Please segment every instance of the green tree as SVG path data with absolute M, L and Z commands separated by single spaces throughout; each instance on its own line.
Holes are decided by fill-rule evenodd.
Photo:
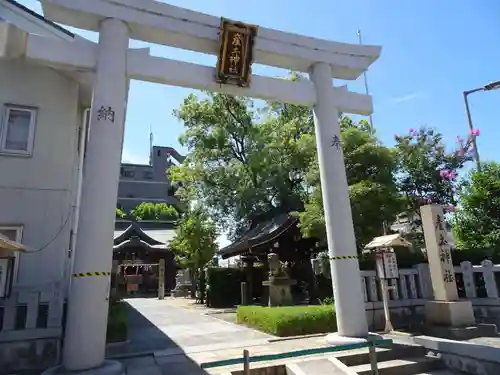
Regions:
M 412 225 L 413 231 L 409 238 L 417 248 L 423 246 L 423 237 L 421 229 L 420 206 L 433 203 L 443 205 L 452 210 L 456 203 L 457 173 L 468 161 L 472 160 L 471 152 L 472 138 L 477 135 L 472 133 L 467 142 L 457 136 L 459 147 L 455 150 L 446 150 L 442 134 L 428 127 L 423 127 L 418 130 L 410 129 L 408 135 L 395 135 L 398 159 L 399 163 L 397 173 L 398 187 L 405 200 L 405 211 Z
M 142 202 L 130 212 L 131 216 L 138 220 L 152 220 L 171 221 L 178 220 L 179 214 L 176 208 L 167 204 L 163 203 L 158 203 Z
M 180 220 L 176 231 L 176 235 L 174 239 L 170 244 L 176 255 L 176 259 L 179 264 L 185 268 L 189 269 L 192 280 L 192 295 L 194 296 L 197 277 L 207 263 L 213 258 L 218 246 L 216 241 L 217 237 L 217 232 L 215 224 L 202 210 L 195 208 L 185 213 Z
M 346 168 L 354 227 L 358 249 L 362 249 L 374 237 L 383 234 L 383 228 L 384 222 L 391 223 L 402 208 L 401 203 L 393 175 L 397 162 L 393 150 L 381 145 L 365 121 L 355 122 L 349 117 L 343 117 L 341 121 L 341 136 Z M 307 236 L 325 240 L 326 236 L 322 198 L 319 169 L 317 158 L 311 162 L 307 179 L 312 189 L 312 194 L 306 203 L 304 212 L 299 213 L 303 233 Z
M 205 207 L 210 207 L 210 214 L 219 225 L 231 230 L 230 237 L 235 237 L 248 227 L 249 222 L 257 215 L 275 210 L 288 211 L 305 211 L 300 217 L 304 234 L 324 238 L 325 234 L 312 110 L 308 107 L 279 103 L 268 103 L 265 108 L 256 109 L 253 102 L 245 98 L 210 93 L 202 100 L 190 94 L 175 114 L 185 124 L 185 132 L 180 140 L 181 144 L 189 149 L 189 153 L 184 163 L 169 170 L 169 176 L 174 182 L 183 184 L 178 192 L 182 199 L 189 201 L 196 200 Z M 355 122 L 347 116 L 342 118 L 343 131 L 348 138 L 348 151 L 347 155 L 349 182 L 351 187 L 357 237 L 360 245 L 371 239 L 374 233 L 381 234 L 382 219 L 393 218 L 395 208 L 398 204 L 393 177 L 394 159 L 390 150 L 380 145 L 373 134 L 373 130 L 366 121 Z M 291 79 L 303 79 L 293 74 Z
M 175 114 L 184 122 L 185 132 L 180 139 L 180 143 L 189 149 L 189 153 L 182 165 L 170 169 L 169 175 L 173 182 L 182 184 L 182 188 L 178 190 L 178 195 L 185 201 L 196 201 L 210 209 L 210 214 L 219 225 L 229 229 L 234 236 L 244 230 L 253 216 L 279 208 L 293 207 L 300 203 L 304 190 L 305 167 L 314 152 L 303 132 L 310 132 L 312 123 L 310 111 L 297 106 L 283 105 L 273 105 L 264 111 L 255 109 L 253 102 L 244 98 L 215 93 L 208 93 L 206 98 L 200 99 L 194 95 L 189 95 Z
M 459 196 L 457 208 L 453 218 L 453 229 L 458 248 L 465 250 L 487 250 L 494 251 L 498 253 L 500 249 L 500 165 L 495 162 L 490 163 L 482 163 L 480 172 L 476 170 L 471 172 L 462 187 Z

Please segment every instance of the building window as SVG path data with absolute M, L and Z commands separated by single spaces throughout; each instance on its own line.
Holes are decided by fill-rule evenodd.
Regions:
M 146 180 L 151 180 L 153 177 L 153 173 L 150 171 L 144 171 L 143 175 Z
M 36 109 L 21 106 L 7 105 L 5 108 L 3 121 L 1 131 L 1 151 L 6 153 L 30 156 L 32 154 L 34 133 L 36 120 Z
M 18 225 L 16 226 L 0 226 L 0 234 L 8 238 L 9 240 L 14 241 L 21 243 L 22 239 L 23 227 Z M 18 273 L 19 263 L 19 252 L 14 252 L 15 261 L 14 266 L 13 281 L 16 282 Z
M 134 178 L 135 176 L 135 171 L 129 170 L 127 170 L 123 168 L 121 168 L 121 174 L 123 177 L 130 178 Z

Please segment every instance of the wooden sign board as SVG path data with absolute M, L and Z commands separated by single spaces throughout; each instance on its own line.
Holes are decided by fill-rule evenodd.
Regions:
M 221 22 L 219 38 L 220 42 L 220 47 L 216 69 L 215 81 L 219 83 L 236 85 L 242 87 L 246 87 L 250 86 L 251 72 L 251 68 L 253 57 L 253 48 L 254 40 L 257 34 L 258 27 L 222 18 Z
M 399 273 L 396 256 L 395 252 L 383 252 L 376 254 L 376 266 L 377 274 L 380 279 L 392 279 L 399 278 Z

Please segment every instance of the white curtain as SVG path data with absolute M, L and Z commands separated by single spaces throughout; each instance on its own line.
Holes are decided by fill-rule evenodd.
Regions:
M 7 128 L 5 148 L 9 150 L 13 150 L 28 151 L 28 145 L 30 128 L 31 116 L 31 112 L 27 111 L 11 109 L 9 113 Z

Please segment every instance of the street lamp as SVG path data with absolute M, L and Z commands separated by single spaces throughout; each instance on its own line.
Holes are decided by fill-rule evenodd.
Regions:
M 486 85 L 482 87 L 471 90 L 465 91 L 463 93 L 468 123 L 470 134 L 474 130 L 468 101 L 468 95 L 480 91 L 490 91 L 500 89 L 500 81 L 496 81 Z M 477 170 L 480 171 L 480 163 L 478 149 L 476 139 L 474 135 L 471 140 L 474 148 L 474 158 L 476 162 Z

